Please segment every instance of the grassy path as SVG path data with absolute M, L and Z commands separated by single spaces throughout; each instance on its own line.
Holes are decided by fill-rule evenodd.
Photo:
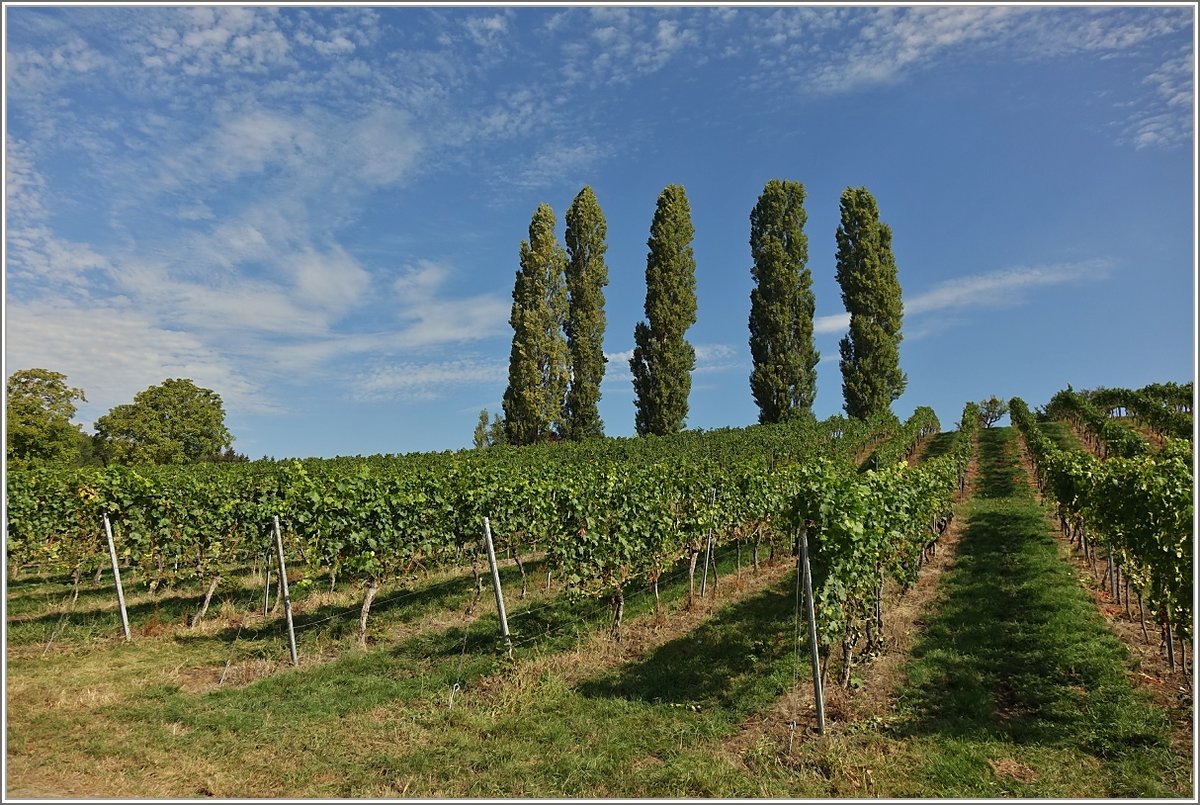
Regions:
M 916 646 L 908 671 L 909 682 L 899 697 L 897 731 L 919 758 L 908 787 L 892 792 L 897 795 L 937 792 L 938 796 L 1118 797 L 1179 796 L 1191 789 L 1190 758 L 1171 754 L 1167 734 L 1169 721 L 1127 678 L 1127 651 L 1105 626 L 1063 558 L 1021 466 L 1012 431 L 992 428 L 981 435 L 981 475 L 975 496 L 964 509 L 968 524 L 960 544 L 955 569 L 944 581 L 939 611 Z

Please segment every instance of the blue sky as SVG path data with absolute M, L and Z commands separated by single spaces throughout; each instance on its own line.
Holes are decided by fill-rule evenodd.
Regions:
M 222 395 L 237 450 L 252 456 L 329 456 L 468 447 L 480 408 L 500 411 L 511 335 L 508 318 L 519 247 L 537 204 L 550 203 L 559 219 L 584 183 L 593 186 L 608 221 L 607 371 L 600 408 L 609 435 L 632 435 L 635 406 L 627 360 L 643 305 L 646 241 L 658 193 L 670 182 L 686 187 L 696 230 L 698 321 L 688 334 L 698 353 L 687 425 L 706 428 L 753 424 L 758 416 L 748 386 L 749 214 L 766 180 L 783 177 L 804 183 L 820 365 L 815 413 L 822 418 L 842 410 L 837 344 L 846 324 L 833 266 L 839 195 L 846 186 L 868 186 L 891 228 L 906 308 L 901 360 L 910 384 L 893 408 L 900 417 L 929 404 L 950 429 L 966 400 L 1018 395 L 1039 406 L 1057 389 L 1192 380 L 1195 260 L 1194 7 L 489 7 L 5 7 L 6 373 L 33 365 L 63 372 L 88 394 L 76 420 L 85 424 L 167 377 L 188 377 Z

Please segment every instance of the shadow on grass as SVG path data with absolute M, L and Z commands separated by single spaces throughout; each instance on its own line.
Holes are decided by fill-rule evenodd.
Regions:
M 578 685 L 579 692 L 586 696 L 637 700 L 652 703 L 696 703 L 723 708 L 723 715 L 734 721 L 760 708 L 788 689 L 792 682 L 794 645 L 790 627 L 795 615 L 795 594 L 790 580 L 721 610 L 696 630 L 660 646 L 643 659 Z
M 176 722 L 208 731 L 234 731 L 254 735 L 274 735 L 304 721 L 337 717 L 397 700 L 440 699 L 456 689 L 469 689 L 477 679 L 500 670 L 506 662 L 498 634 L 498 620 L 485 598 L 483 613 L 469 624 L 425 631 L 392 645 L 369 651 L 351 649 L 331 662 L 281 671 L 238 688 L 225 688 L 201 694 L 188 694 L 175 685 L 150 686 L 132 700 L 111 707 L 112 712 L 126 718 L 156 724 Z M 548 601 L 531 603 L 527 609 L 513 607 L 514 643 L 526 635 L 537 635 L 536 651 L 553 653 L 575 645 L 579 635 L 608 625 L 609 613 L 605 601 L 575 600 L 561 593 Z M 626 608 L 627 617 L 654 610 L 653 596 L 631 592 Z M 661 589 L 665 602 L 687 596 L 686 573 Z M 769 626 L 774 608 L 727 628 L 743 629 L 752 621 Z M 726 571 L 732 568 L 732 555 L 723 558 Z M 533 646 L 518 647 L 518 654 L 536 650 Z M 450 589 L 463 590 L 456 582 Z M 470 587 L 471 578 L 460 581 Z
M 438 609 L 464 609 L 474 597 L 475 581 L 469 573 L 436 582 L 419 582 L 408 588 L 387 586 L 372 605 L 371 622 L 412 619 Z M 134 635 L 158 632 L 159 628 L 185 627 L 203 603 L 204 590 L 199 587 L 193 590 L 175 589 L 126 607 Z M 56 641 L 64 642 L 99 631 L 114 630 L 119 635 L 120 625 L 114 588 L 92 589 L 88 580 Z M 324 635 L 336 639 L 356 633 L 361 605 L 361 592 L 355 591 L 360 601 L 346 605 L 328 605 L 297 612 L 310 592 L 293 587 L 290 596 L 293 603 L 293 623 L 299 634 L 320 628 Z M 286 622 L 272 584 L 270 616 L 252 625 L 232 625 L 214 632 L 179 631 L 172 636 L 180 644 L 274 641 L 286 636 Z M 262 612 L 263 589 L 228 582 L 217 588 L 207 614 L 210 621 L 224 604 L 233 604 L 238 612 Z M 35 617 L 29 617 L 8 623 L 10 643 L 46 641 L 48 630 L 57 630 L 64 621 L 63 612 L 55 608 Z M 513 566 L 501 567 L 501 580 L 509 589 L 520 589 L 519 571 Z M 542 561 L 526 562 L 526 572 L 532 576 L 545 565 Z M 490 584 L 485 586 L 478 606 L 486 608 L 490 599 Z M 324 590 L 324 585 L 318 577 L 309 591 Z M 132 590 L 126 585 L 127 597 Z
M 937 433 L 928 443 L 921 459 L 923 461 L 929 461 L 939 457 L 945 455 L 953 444 L 957 435 L 957 431 Z
M 1082 748 L 1099 757 L 1127 756 L 1165 745 L 1165 720 L 1134 693 L 1125 676 L 1125 650 L 1103 624 L 1058 553 L 1040 510 L 1031 498 L 1015 498 L 1009 502 L 976 501 L 960 542 L 954 570 L 944 580 L 942 606 L 915 647 L 907 669 L 909 685 L 901 694 L 901 710 L 909 716 L 904 729 L 908 735 L 936 734 L 982 740 L 1001 738 L 1018 744 Z M 984 487 L 995 497 L 1012 482 L 1004 433 L 988 435 L 981 440 Z
M 1001 499 L 1011 497 L 1018 491 L 1023 471 L 1016 446 L 1012 439 L 1012 432 L 1010 428 L 985 428 L 980 431 L 979 442 L 979 475 L 974 492 L 976 496 L 987 499 Z

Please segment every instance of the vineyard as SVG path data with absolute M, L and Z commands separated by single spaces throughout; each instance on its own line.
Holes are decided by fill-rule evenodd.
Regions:
M 244 690 L 309 699 L 286 680 L 326 666 L 362 669 L 408 657 L 408 671 L 366 671 L 362 682 L 328 682 L 356 690 L 373 677 L 405 679 L 404 695 L 467 702 L 471 679 L 515 680 L 573 642 L 602 640 L 636 654 L 649 618 L 654 632 L 685 633 L 711 617 L 715 633 L 744 646 L 730 659 L 673 659 L 669 678 L 697 687 L 694 664 L 728 667 L 745 700 L 730 712 L 747 715 L 803 690 L 808 704 L 792 707 L 787 745 L 847 739 L 817 736 L 811 717 L 813 683 L 806 683 L 807 641 L 815 636 L 819 678 L 852 695 L 873 685 L 872 662 L 890 651 L 892 608 L 916 585 L 941 544 L 958 528 L 981 435 L 978 406 L 969 403 L 956 430 L 945 433 L 931 409 L 919 408 L 904 424 L 890 416 L 861 421 L 843 417 L 667 436 L 433 454 L 195 466 L 13 471 L 8 474 L 6 547 L 10 590 L 36 585 L 46 609 L 8 618 L 25 675 L 39 662 L 80 650 L 62 630 L 81 597 L 93 602 L 114 568 L 141 603 L 129 649 L 162 641 L 145 624 L 172 595 L 190 602 L 170 640 L 177 647 L 218 634 L 235 644 L 254 635 L 274 637 L 256 652 L 275 669 Z M 1190 415 L 1190 389 L 1163 386 L 1084 395 L 1068 390 L 1054 396 L 1041 418 L 1070 424 L 1085 442 L 1056 443 L 1022 400 L 1011 400 L 1012 422 L 1035 465 L 1037 486 L 1054 507 L 1063 537 L 1091 563 L 1104 562 L 1103 584 L 1145 631 L 1154 625 L 1171 668 L 1187 672 L 1192 634 L 1192 444 L 1179 434 Z M 297 604 L 353 595 L 357 628 L 337 645 L 305 643 L 289 672 L 278 640 L 292 621 L 288 585 Z M 496 591 L 516 610 L 507 659 L 487 597 L 489 558 L 484 522 L 494 543 Z M 412 649 L 371 627 L 373 606 L 391 620 L 409 610 L 445 631 L 414 627 Z M 226 587 L 256 610 L 221 632 L 206 629 L 212 603 Z M 221 701 L 202 698 L 239 688 L 219 648 L 205 673 L 219 680 L 194 703 L 205 713 Z M 810 560 L 814 634 L 802 624 L 799 545 Z M 159 703 L 156 693 L 137 708 L 177 707 L 178 687 Z M 619 688 L 631 696 L 666 683 L 646 678 Z M 206 716 L 180 713 L 171 720 L 200 730 Z M 715 783 L 708 793 L 765 791 Z M 301 630 L 335 615 L 300 617 Z M 120 630 L 89 646 L 120 644 Z M 831 720 L 843 730 L 854 721 L 835 711 Z M 346 788 L 316 788 L 317 795 L 347 795 Z M 715 611 L 719 588 L 733 609 Z M 25 625 L 31 616 L 46 626 L 43 634 Z M 730 633 L 718 625 L 739 611 Z M 458 611 L 462 628 L 445 628 Z
M 1130 591 L 1135 596 L 1143 632 L 1148 609 L 1160 630 L 1171 668 L 1176 666 L 1175 641 L 1179 647 L 1179 664 L 1186 666 L 1186 652 L 1193 636 L 1193 524 L 1194 512 L 1193 448 L 1189 426 L 1184 439 L 1180 420 L 1187 416 L 1178 401 L 1185 395 L 1190 402 L 1191 389 L 1154 397 L 1152 391 L 1107 390 L 1096 395 L 1094 402 L 1069 389 L 1057 393 L 1047 407 L 1047 416 L 1070 423 L 1080 431 L 1091 451 L 1061 449 L 1040 432 L 1025 402 L 1015 397 L 1010 404 L 1013 421 L 1026 441 L 1035 464 L 1039 488 L 1055 501 L 1062 534 L 1093 563 L 1102 551 L 1106 565 L 1103 578 L 1114 602 L 1130 610 Z M 1155 429 L 1163 444 L 1159 450 L 1126 423 L 1110 416 L 1112 409 L 1125 408 Z
M 281 463 L 262 466 L 159 470 L 112 468 L 99 471 L 37 471 L 13 473 L 9 481 L 8 558 L 11 569 L 28 563 L 70 574 L 76 587 L 84 574 L 103 569 L 109 558 L 99 524 L 106 515 L 114 528 L 118 556 L 151 591 L 196 578 L 209 584 L 209 598 L 223 573 L 272 554 L 271 525 L 276 516 L 282 522 L 285 554 L 305 567 L 304 582 L 324 575 L 331 586 L 348 581 L 364 587 L 360 640 L 364 640 L 371 603 L 382 583 L 437 568 L 470 564 L 479 580 L 484 517 L 489 518 L 499 552 L 516 558 L 543 553 L 550 572 L 575 596 L 604 596 L 612 601 L 614 635 L 619 633 L 623 590 L 634 585 L 654 585 L 662 574 L 686 557 L 693 571 L 700 555 L 733 542 L 776 548 L 791 541 L 800 522 L 812 521 L 823 636 L 854 629 L 885 575 L 907 581 L 945 523 L 969 455 L 971 433 L 966 430 L 946 457 L 914 470 L 902 462 L 918 441 L 940 430 L 931 409 L 919 409 L 904 425 L 887 418 L 864 422 L 835 418 L 824 421 L 662 439 L 612 440 L 602 448 L 568 445 L 427 456 Z M 871 448 L 872 474 L 859 476 L 855 456 Z M 976 421 L 969 407 L 963 421 Z

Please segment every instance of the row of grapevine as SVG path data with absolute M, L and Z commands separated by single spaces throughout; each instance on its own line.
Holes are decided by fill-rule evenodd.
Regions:
M 1033 460 L 1039 488 L 1055 499 L 1064 536 L 1100 543 L 1166 632 L 1187 640 L 1191 638 L 1193 587 L 1193 494 L 1192 443 L 1183 439 L 1167 439 L 1162 451 L 1099 460 L 1087 452 L 1060 449 L 1040 431 L 1025 402 L 1016 397 L 1009 403 L 1013 421 L 1023 435 Z
M 858 621 L 863 556 L 869 558 L 872 585 L 883 572 L 901 580 L 913 578 L 924 549 L 944 525 L 965 462 L 961 450 L 920 468 L 885 465 L 860 477 L 851 459 L 885 435 L 927 432 L 930 421 L 923 411 L 902 428 L 887 417 L 865 423 L 841 418 L 686 437 L 404 457 L 293 462 L 158 470 L 119 468 L 72 471 L 30 471 L 9 476 L 9 562 L 51 562 L 74 570 L 103 561 L 103 548 L 96 525 L 104 512 L 114 521 L 120 553 L 153 586 L 193 577 L 215 580 L 228 565 L 267 553 L 271 515 L 281 515 L 290 555 L 298 556 L 311 572 L 357 580 L 365 586 L 363 621 L 379 584 L 418 568 L 460 563 L 479 556 L 482 517 L 490 517 L 501 553 L 544 551 L 548 564 L 574 594 L 610 596 L 618 619 L 624 590 L 631 584 L 656 585 L 658 578 L 681 559 L 695 556 L 710 537 L 720 544 L 743 539 L 789 542 L 801 518 L 813 521 L 824 635 Z
M 410 568 L 455 562 L 477 554 L 482 516 L 491 516 L 501 549 L 519 552 L 537 548 L 561 516 L 560 508 L 600 505 L 590 498 L 619 481 L 623 489 L 649 484 L 664 465 L 671 467 L 672 484 L 695 487 L 699 482 L 689 476 L 735 465 L 749 457 L 773 466 L 825 454 L 844 463 L 870 443 L 889 422 L 833 419 L 658 437 L 447 453 L 166 468 L 44 469 L 9 473 L 6 547 L 10 568 L 27 564 L 79 574 L 107 561 L 99 523 L 105 513 L 113 522 L 121 555 L 152 588 L 200 577 L 213 580 L 227 567 L 264 555 L 269 549 L 269 525 L 274 514 L 282 517 L 290 554 L 299 555 L 312 571 L 361 580 L 370 588 Z M 561 565 L 574 551 L 563 549 L 555 557 Z M 615 517 L 621 507 L 608 506 Z
M 1046 407 L 1047 416 L 1072 423 L 1083 432 L 1085 440 L 1105 458 L 1112 456 L 1131 457 L 1147 454 L 1152 449 L 1150 444 L 1137 432 L 1124 423 L 1111 418 L 1081 394 L 1068 388 L 1055 394 Z
M 905 424 L 897 430 L 893 436 L 877 447 L 864 466 L 874 468 L 884 467 L 912 459 L 923 440 L 940 432 L 941 426 L 934 410 L 926 406 L 915 408 L 913 414 Z
M 1191 388 L 1189 383 L 1187 388 L 1179 387 L 1170 388 L 1162 385 L 1152 385 L 1139 390 L 1116 388 L 1105 389 L 1094 392 L 1090 395 L 1091 403 L 1110 413 L 1116 409 L 1123 409 L 1137 421 L 1143 422 L 1161 437 L 1189 439 L 1193 437 L 1194 422 L 1191 413 Z
M 840 642 L 842 654 L 841 684 L 848 684 L 858 641 L 867 639 L 862 653 L 869 656 L 881 647 L 884 622 L 882 603 L 884 581 L 891 579 L 905 591 L 915 583 L 920 567 L 950 523 L 954 499 L 963 485 L 979 425 L 978 405 L 969 402 L 964 408 L 961 427 L 945 454 L 913 467 L 898 459 L 877 469 L 833 481 L 808 475 L 793 489 L 791 515 L 794 522 L 812 525 L 814 596 L 817 602 L 819 636 L 827 659 L 830 648 Z M 919 409 L 904 427 L 912 435 L 932 427 L 927 413 Z

